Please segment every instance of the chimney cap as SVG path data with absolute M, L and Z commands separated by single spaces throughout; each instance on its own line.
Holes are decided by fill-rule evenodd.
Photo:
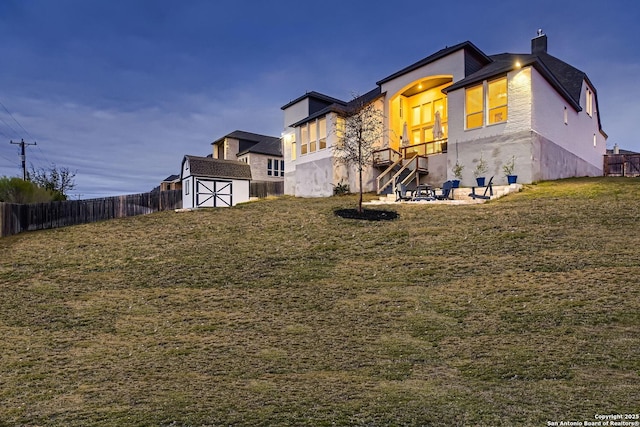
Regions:
M 539 28 L 537 31 L 537 36 L 539 37 L 544 35 L 542 28 Z

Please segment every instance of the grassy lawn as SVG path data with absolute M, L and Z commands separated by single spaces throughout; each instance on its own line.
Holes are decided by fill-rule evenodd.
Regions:
M 265 425 L 339 425 L 546 426 L 548 421 L 593 421 L 596 414 L 640 413 L 640 180 L 603 178 L 566 180 L 529 186 L 523 192 L 481 205 L 397 205 L 397 221 L 365 222 L 335 217 L 334 209 L 356 206 L 356 196 L 315 199 L 278 198 L 224 209 L 180 213 L 170 212 L 0 238 L 0 426 L 27 425 Z

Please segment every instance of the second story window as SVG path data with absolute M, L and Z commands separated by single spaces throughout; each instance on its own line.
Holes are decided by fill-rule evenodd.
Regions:
M 301 155 L 303 155 L 307 154 L 309 138 L 308 129 L 307 125 L 306 124 L 302 126 L 301 126 L 300 130 L 301 134 Z
M 497 80 L 491 81 L 488 84 L 488 124 L 491 124 L 503 122 L 507 120 L 507 78 L 502 78 Z
M 466 89 L 465 105 L 466 109 L 466 129 L 481 127 L 484 125 L 484 104 L 483 100 L 484 94 L 483 85 L 479 85 L 474 87 Z
M 585 107 L 586 112 L 589 116 L 593 116 L 593 92 L 587 86 L 586 90 Z
M 322 118 L 315 120 L 301 126 L 300 129 L 301 141 L 300 150 L 300 154 L 303 155 L 325 149 L 327 148 L 327 122 L 326 117 L 322 117 Z

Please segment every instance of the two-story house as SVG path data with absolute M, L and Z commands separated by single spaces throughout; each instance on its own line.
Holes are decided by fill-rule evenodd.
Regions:
M 281 138 L 263 135 L 237 130 L 222 137 L 211 143 L 212 147 L 212 155 L 214 159 L 225 160 L 236 160 L 249 164 L 253 182 L 264 182 L 283 181 L 284 177 L 284 161 L 282 153 Z
M 473 185 L 473 170 L 481 157 L 488 163 L 487 176 L 494 176 L 496 183 L 506 182 L 501 166 L 515 157 L 515 172 L 522 183 L 576 176 L 601 176 L 607 137 L 601 127 L 596 89 L 586 74 L 547 52 L 547 36 L 541 32 L 531 42 L 531 53 L 487 55 L 469 41 L 445 48 L 377 82 L 375 88 L 355 102 L 372 102 L 383 112 L 385 133 L 373 164 L 365 174 L 364 191 L 389 192 L 400 178 L 408 183 L 426 183 L 437 185 L 453 177 L 452 167 L 458 162 L 463 165 L 463 185 Z M 334 185 L 344 181 L 357 190 L 356 174 L 335 162 L 332 149 L 337 142 L 335 128 L 348 102 L 314 92 L 309 92 L 283 106 L 284 117 L 283 146 L 285 169 L 285 194 L 309 197 L 332 195 Z

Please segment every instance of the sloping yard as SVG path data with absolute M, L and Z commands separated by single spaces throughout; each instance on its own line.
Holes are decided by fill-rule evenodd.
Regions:
M 640 182 L 633 178 L 567 180 L 528 186 L 523 192 L 481 205 L 398 205 L 396 221 L 371 222 L 341 219 L 333 214 L 334 209 L 356 206 L 356 196 L 315 199 L 278 198 L 224 209 L 179 213 L 170 212 L 0 238 L 0 426 L 27 425 L 253 425 L 417 425 L 546 426 L 548 421 L 596 421 L 596 414 L 637 414 L 640 410 L 640 259 Z

